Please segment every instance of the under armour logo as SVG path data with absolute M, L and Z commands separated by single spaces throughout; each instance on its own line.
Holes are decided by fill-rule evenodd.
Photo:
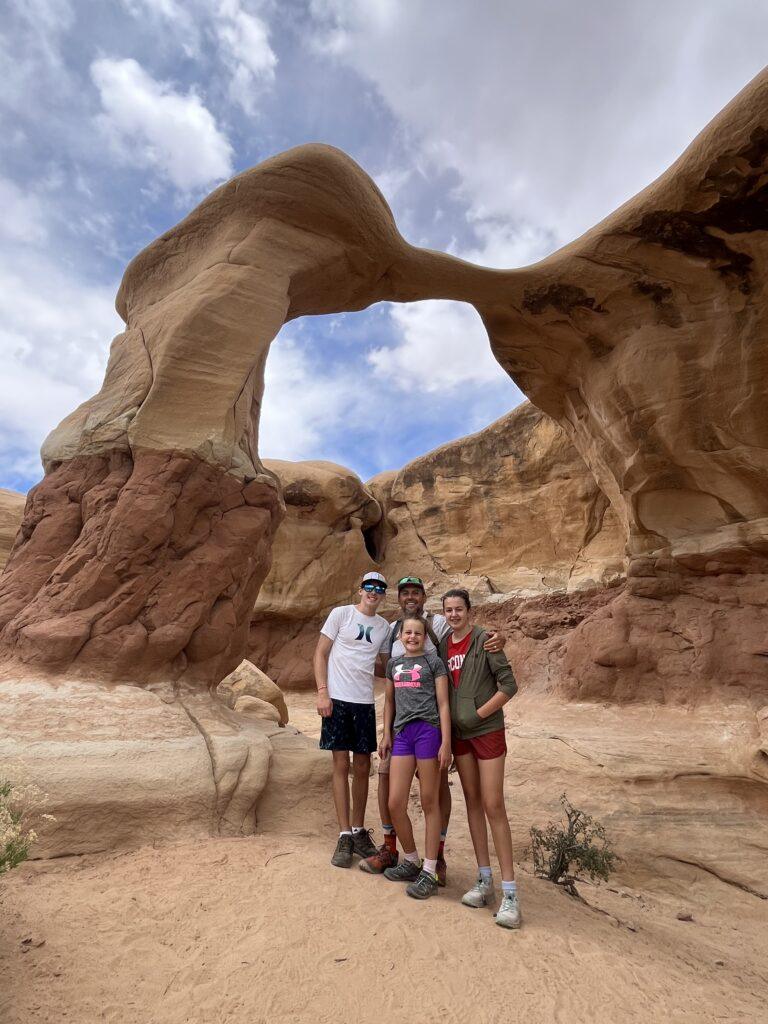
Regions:
M 362 624 L 358 623 L 358 635 L 355 639 L 360 640 L 365 639 L 367 642 L 372 643 L 371 634 L 372 634 L 373 626 L 369 626 L 365 627 Z

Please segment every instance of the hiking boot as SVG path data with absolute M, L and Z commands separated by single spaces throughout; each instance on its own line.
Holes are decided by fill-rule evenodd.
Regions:
M 518 897 L 516 893 L 503 893 L 501 904 L 498 911 L 495 916 L 495 923 L 500 926 L 505 928 L 514 929 L 520 928 L 522 920 Z
M 416 880 L 408 885 L 405 892 L 414 899 L 424 900 L 438 893 L 438 878 L 427 871 L 421 870 Z
M 492 880 L 488 882 L 484 881 L 479 875 L 474 887 L 464 894 L 461 901 L 465 905 L 475 908 L 480 908 L 487 905 L 494 899 L 494 886 Z
M 361 829 L 353 834 L 353 841 L 354 853 L 360 857 L 366 859 L 377 854 L 377 849 L 372 840 L 372 830 Z
M 387 868 L 394 867 L 398 864 L 400 854 L 396 851 L 391 851 L 386 844 L 383 844 L 374 855 L 367 858 L 359 862 L 359 868 L 366 873 L 377 874 L 383 873 Z
M 388 868 L 384 871 L 384 875 L 388 880 L 410 882 L 416 880 L 421 872 L 421 864 L 404 859 L 396 866 Z
M 436 864 L 436 872 L 439 887 L 445 887 L 447 883 L 447 865 L 443 855 L 439 855 Z
M 335 851 L 331 859 L 331 864 L 338 867 L 347 868 L 351 867 L 353 858 L 354 849 L 353 838 L 351 834 L 343 834 L 339 836 Z

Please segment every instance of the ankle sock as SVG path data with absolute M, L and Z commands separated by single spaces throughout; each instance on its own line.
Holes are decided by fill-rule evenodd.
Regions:
M 492 871 L 490 866 L 479 866 L 478 871 L 479 875 L 483 882 L 488 883 L 492 882 Z
M 502 881 L 502 890 L 504 894 L 514 895 L 517 891 L 516 881 Z
M 353 826 L 352 829 L 352 833 L 353 835 L 358 833 L 364 830 L 364 826 Z
M 403 856 L 405 860 L 419 865 L 421 864 L 421 860 L 416 849 L 412 853 L 404 852 Z
M 353 834 L 351 830 L 341 830 L 339 833 L 339 837 L 343 836 L 344 835 L 351 835 Z
M 437 862 L 436 859 L 432 860 L 425 858 L 422 865 L 422 869 L 436 878 L 436 866 Z

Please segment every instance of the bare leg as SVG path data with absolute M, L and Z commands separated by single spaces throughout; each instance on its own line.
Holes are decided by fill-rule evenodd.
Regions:
M 378 788 L 377 795 L 379 812 L 382 826 L 391 826 L 392 824 L 389 806 L 389 794 L 390 790 L 389 779 L 389 773 L 379 772 L 378 777 Z
M 334 804 L 340 831 L 351 831 L 350 818 L 349 772 L 349 751 L 332 751 L 333 759 L 333 768 L 332 785 Z
M 480 785 L 480 776 L 478 768 L 478 762 L 472 754 L 464 754 L 455 759 L 466 803 L 469 829 L 478 866 L 488 866 L 490 862 L 490 857 L 485 813 L 483 807 Z
M 364 827 L 365 813 L 368 795 L 371 758 L 370 754 L 353 753 L 352 764 L 353 773 L 352 784 L 352 827 Z
M 441 827 L 443 831 L 447 831 L 450 819 L 452 806 L 452 799 L 451 792 L 448 780 L 448 771 L 447 769 L 440 772 L 440 780 L 439 799 L 441 818 Z
M 416 849 L 412 826 L 408 813 L 408 803 L 411 787 L 416 766 L 416 760 L 413 755 L 392 757 L 390 769 L 390 800 L 389 807 L 392 819 L 404 853 L 410 853 Z
M 425 820 L 425 856 L 432 860 L 437 860 L 440 839 L 441 821 L 441 816 L 439 796 L 440 782 L 440 773 L 438 761 L 434 759 L 418 759 L 420 798 Z
M 513 848 L 510 828 L 504 800 L 504 777 L 505 755 L 489 760 L 481 760 L 477 762 L 479 771 L 483 810 L 490 826 L 495 849 L 499 862 L 502 880 L 509 881 L 514 880 Z

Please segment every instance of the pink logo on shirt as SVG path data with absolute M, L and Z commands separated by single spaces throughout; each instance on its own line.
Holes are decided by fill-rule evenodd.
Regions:
M 420 688 L 421 684 L 421 665 L 417 664 L 407 670 L 401 663 L 395 667 L 393 674 L 393 681 L 396 688 L 406 687 L 413 688 Z

